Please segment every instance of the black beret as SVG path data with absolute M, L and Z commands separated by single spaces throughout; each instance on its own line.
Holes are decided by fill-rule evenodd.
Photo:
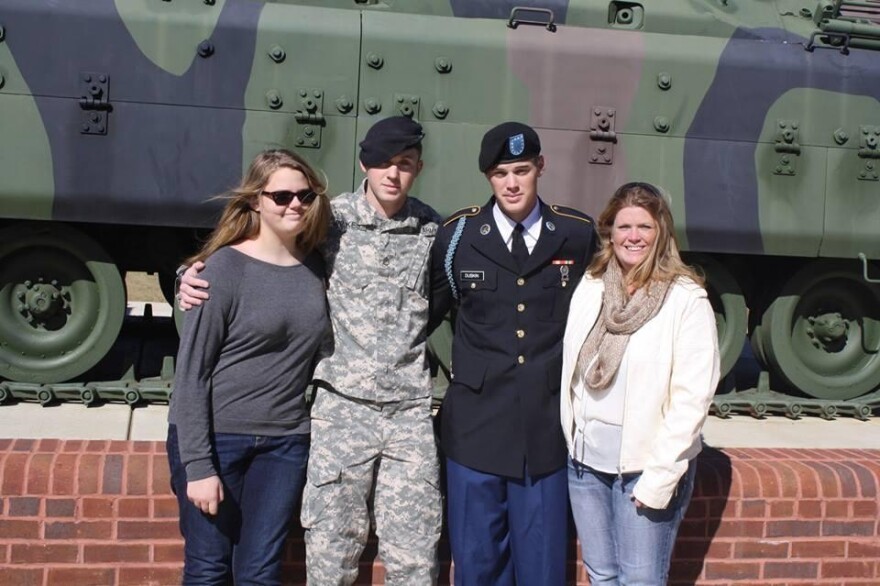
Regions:
M 400 116 L 395 116 L 378 121 L 369 129 L 364 139 L 360 144 L 361 149 L 359 158 L 365 167 L 374 167 L 385 163 L 401 152 L 420 144 L 424 136 L 422 126 L 408 117 Z
M 527 125 L 518 122 L 510 121 L 498 125 L 486 132 L 482 139 L 479 157 L 479 170 L 485 173 L 496 164 L 534 158 L 540 154 L 541 150 L 540 140 L 534 129 Z

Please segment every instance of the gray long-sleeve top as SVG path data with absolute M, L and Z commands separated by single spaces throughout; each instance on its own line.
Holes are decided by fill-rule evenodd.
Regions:
M 322 263 L 319 254 L 313 254 L 301 265 L 285 267 L 260 261 L 229 247 L 223 247 L 208 258 L 202 276 L 211 283 L 211 300 L 186 313 L 179 349 L 168 422 L 177 425 L 181 459 L 186 468 L 188 482 L 216 475 L 212 459 L 211 432 L 279 436 L 309 432 L 309 418 L 305 403 L 305 390 L 310 380 L 315 354 L 329 327 Z

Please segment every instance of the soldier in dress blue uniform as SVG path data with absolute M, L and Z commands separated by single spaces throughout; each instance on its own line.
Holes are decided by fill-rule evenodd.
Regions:
M 539 586 L 564 584 L 568 510 L 565 442 L 560 426 L 559 401 L 562 341 L 571 294 L 597 247 L 592 219 L 577 210 L 544 202 L 538 197 L 537 186 L 544 169 L 539 137 L 532 127 L 516 122 L 506 122 L 489 130 L 483 137 L 478 165 L 492 186 L 493 196 L 485 206 L 468 207 L 452 215 L 439 231 L 432 250 L 432 320 L 435 324 L 451 306 L 455 308 L 451 382 L 441 410 L 441 446 L 446 456 L 449 534 L 457 585 Z

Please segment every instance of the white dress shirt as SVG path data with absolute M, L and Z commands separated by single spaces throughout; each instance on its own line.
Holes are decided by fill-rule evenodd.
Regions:
M 523 235 L 526 246 L 530 254 L 532 253 L 540 235 L 541 231 L 541 221 L 542 217 L 539 203 L 536 201 L 535 205 L 529 215 L 520 223 L 524 226 Z M 493 215 L 495 223 L 504 242 L 508 249 L 511 250 L 513 232 L 517 222 L 506 216 L 497 204 L 493 206 Z

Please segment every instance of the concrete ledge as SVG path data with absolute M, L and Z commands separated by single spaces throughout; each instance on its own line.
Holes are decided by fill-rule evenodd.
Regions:
M 132 409 L 130 435 L 128 439 L 140 441 L 165 441 L 167 437 L 167 429 L 168 405 L 151 405 L 148 407 L 139 407 Z
M 108 404 L 97 407 L 87 407 L 81 404 L 65 403 L 44 407 L 37 403 L 22 402 L 17 404 L 0 406 L 0 435 L 11 438 L 59 438 L 124 440 L 129 438 L 131 415 L 132 409 L 126 404 Z
M 792 420 L 785 417 L 775 416 L 760 420 L 749 416 L 741 415 L 723 419 L 710 415 L 703 430 L 704 443 L 708 446 L 719 448 L 737 447 L 744 448 L 814 448 L 837 449 L 843 448 L 872 449 L 880 447 L 880 418 L 876 417 L 865 421 L 843 417 L 833 420 L 825 420 L 818 417 L 807 417 L 797 420 Z
M 70 402 L 43 408 L 38 403 L 22 403 L 0 406 L 0 434 L 9 438 L 114 439 L 126 439 L 142 441 L 164 441 L 166 436 L 168 406 L 159 404 L 132 408 L 121 404 L 108 404 L 90 407 Z M 792 420 L 782 417 L 770 417 L 760 420 L 747 416 L 734 416 L 724 420 L 710 415 L 704 428 L 704 442 L 709 447 L 779 448 L 872 449 L 880 446 L 880 416 L 867 421 L 845 418 L 828 421 L 815 417 Z

